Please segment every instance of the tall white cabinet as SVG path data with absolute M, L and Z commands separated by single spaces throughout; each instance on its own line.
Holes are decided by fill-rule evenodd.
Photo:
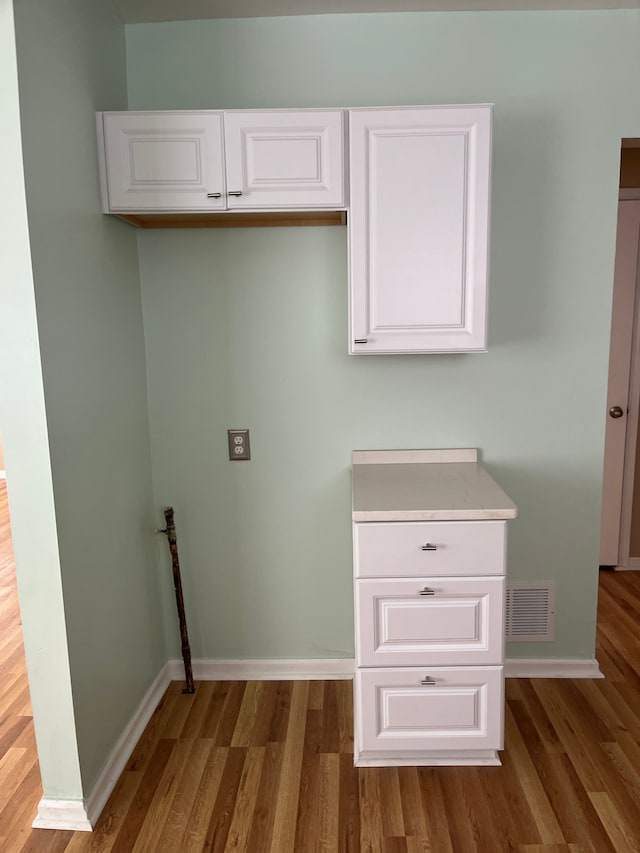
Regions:
M 349 219 L 350 261 L 350 352 L 360 354 L 481 351 L 486 349 L 486 322 L 491 134 L 491 105 L 470 106 L 356 109 L 349 113 L 351 203 Z
M 516 506 L 478 463 L 475 449 L 458 450 L 388 451 L 356 451 L 353 455 L 353 522 L 356 647 L 354 760 L 357 766 L 410 765 L 499 765 L 498 751 L 504 746 L 504 624 L 506 555 L 506 520 L 516 516 Z

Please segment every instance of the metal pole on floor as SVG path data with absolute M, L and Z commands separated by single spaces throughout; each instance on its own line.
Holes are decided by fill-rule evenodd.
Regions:
M 174 585 L 179 621 L 183 660 L 184 664 L 186 685 L 182 692 L 186 694 L 194 694 L 195 690 L 192 671 L 191 656 L 186 619 L 177 544 L 173 507 L 165 507 L 164 512 L 166 527 L 155 532 L 166 534 L 171 555 Z

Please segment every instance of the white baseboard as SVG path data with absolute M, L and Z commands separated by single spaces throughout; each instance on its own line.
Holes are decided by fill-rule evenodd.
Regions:
M 596 659 L 548 659 L 506 659 L 505 664 L 505 678 L 575 678 L 598 679 L 604 678 Z
M 164 693 L 172 680 L 169 662 L 160 671 L 123 731 L 93 787 L 91 792 L 85 801 L 88 817 L 92 825 L 96 823 L 117 781 L 124 770 L 129 759 L 146 726 L 157 707 Z
M 427 753 L 417 753 L 413 755 L 372 754 L 365 751 L 354 756 L 354 766 L 359 767 L 428 766 L 500 766 L 502 762 L 496 750 L 478 750 L 440 750 Z
M 61 800 L 42 798 L 38 805 L 38 815 L 32 824 L 32 828 L 43 829 L 60 829 L 76 831 L 92 831 L 93 827 L 84 804 L 83 800 Z
M 38 815 L 32 825 L 35 828 L 91 831 L 98 819 L 117 781 L 124 770 L 128 761 L 148 722 L 173 678 L 167 662 L 158 674 L 120 736 L 88 797 L 83 801 L 72 801 L 43 798 L 38 805 Z
M 194 679 L 199 681 L 252 680 L 335 680 L 352 678 L 355 670 L 354 659 L 260 659 L 246 660 L 194 659 L 192 663 Z M 505 664 L 505 678 L 604 678 L 595 659 L 546 659 L 506 659 Z M 182 659 L 170 659 L 167 666 L 172 680 L 183 680 L 185 676 Z
M 183 681 L 184 671 L 182 659 L 170 659 L 163 667 L 150 687 L 122 733 L 88 797 L 84 800 L 60 800 L 44 798 L 39 803 L 37 816 L 32 825 L 35 828 L 82 831 L 92 830 L 147 724 L 171 681 Z M 194 679 L 199 681 L 252 680 L 347 680 L 353 678 L 355 666 L 354 659 L 264 659 L 242 660 L 196 659 L 192 662 Z M 506 659 L 505 664 L 505 676 L 509 678 L 603 678 L 596 659 Z
M 261 659 L 243 660 L 195 659 L 192 663 L 194 679 L 202 681 L 235 680 L 327 680 L 352 679 L 354 674 L 354 659 Z M 182 659 L 171 659 L 168 664 L 173 681 L 185 679 Z

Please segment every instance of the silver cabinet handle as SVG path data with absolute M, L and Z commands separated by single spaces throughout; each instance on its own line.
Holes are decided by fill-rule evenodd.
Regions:
M 425 545 L 421 546 L 421 550 L 424 551 L 436 551 L 438 546 L 430 543 L 426 543 Z
M 435 590 L 432 589 L 427 587 L 424 587 L 423 589 L 419 591 L 419 595 L 424 596 L 431 596 L 435 595 Z
M 218 192 L 216 193 L 207 193 L 207 198 L 220 198 L 222 195 L 222 193 Z
M 355 339 L 353 343 L 355 344 L 353 345 L 366 344 L 368 343 L 368 339 Z
M 426 686 L 431 685 L 435 685 L 436 681 L 432 679 L 428 676 L 426 676 L 423 680 L 422 678 L 421 684 Z
M 238 197 L 243 195 L 243 192 L 238 190 L 239 191 L 230 191 L 227 193 L 229 196 Z

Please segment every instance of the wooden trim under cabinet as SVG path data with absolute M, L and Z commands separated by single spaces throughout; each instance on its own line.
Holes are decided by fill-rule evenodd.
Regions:
M 318 211 L 280 211 L 231 213 L 226 211 L 218 213 L 184 213 L 174 214 L 168 213 L 138 214 L 111 213 L 113 215 L 138 228 L 145 229 L 223 228 L 236 227 L 293 227 L 316 226 L 341 226 L 347 223 L 347 211 Z

